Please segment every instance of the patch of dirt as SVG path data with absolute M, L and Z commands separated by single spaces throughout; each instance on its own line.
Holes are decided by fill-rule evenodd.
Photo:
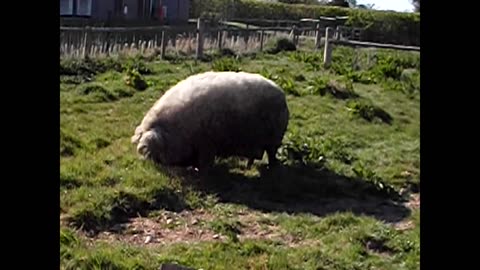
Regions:
M 414 227 L 414 223 L 411 221 L 405 221 L 401 222 L 394 224 L 394 228 L 399 231 L 403 231 L 413 229 Z
M 405 204 L 405 206 L 413 210 L 419 209 L 420 207 L 420 194 L 412 194 L 409 201 Z
M 217 235 L 213 232 L 205 228 L 204 224 L 212 220 L 214 216 L 202 210 L 197 210 L 193 211 L 185 211 L 178 213 L 165 211 L 161 212 L 159 216 L 151 218 L 147 217 L 140 217 L 131 219 L 129 223 L 123 224 L 118 224 L 112 227 L 110 231 L 103 232 L 95 237 L 99 240 L 103 240 L 112 242 L 117 241 L 125 242 L 136 245 L 148 246 L 168 244 L 178 242 L 190 243 L 199 241 L 218 240 L 224 239 L 225 237 Z
M 240 240 L 253 239 L 258 240 L 260 239 L 265 240 L 278 241 L 283 242 L 288 245 L 295 243 L 295 239 L 292 235 L 287 234 L 277 225 L 269 221 L 267 214 L 263 214 L 258 212 L 259 213 L 245 213 L 238 218 L 239 222 L 244 226 L 242 229 L 242 234 L 238 236 Z
M 96 241 L 120 242 L 147 247 L 155 247 L 161 245 L 166 245 L 179 242 L 186 243 L 192 243 L 204 241 L 227 241 L 229 237 L 217 233 L 208 227 L 208 223 L 216 219 L 215 215 L 204 210 L 195 210 L 193 211 L 185 211 L 178 213 L 163 211 L 156 217 L 140 217 L 131 219 L 129 223 L 123 224 L 117 224 L 108 231 L 100 233 L 89 240 Z M 236 213 L 237 219 L 242 225 L 241 230 L 241 234 L 237 236 L 240 241 L 248 239 L 260 239 L 281 242 L 289 246 L 296 246 L 303 245 L 302 239 L 297 239 L 293 236 L 285 233 L 278 225 L 267 222 L 266 215 L 256 211 L 250 212 L 240 211 Z
M 92 244 L 96 241 L 118 242 L 127 243 L 139 246 L 152 247 L 180 242 L 185 243 L 192 243 L 206 241 L 228 241 L 228 236 L 222 235 L 215 232 L 209 227 L 209 223 L 217 219 L 217 215 L 209 211 L 202 209 L 190 211 L 185 211 L 178 213 L 167 211 L 160 211 L 155 217 L 141 217 L 133 218 L 127 223 L 114 225 L 109 231 L 102 232 L 93 238 L 88 238 Z M 313 239 L 300 239 L 287 233 L 270 219 L 270 215 L 254 210 L 241 210 L 234 213 L 235 219 L 241 224 L 240 233 L 237 237 L 241 242 L 248 239 L 276 241 L 291 247 L 321 245 L 320 241 Z M 403 204 L 412 210 L 420 208 L 420 194 L 412 194 L 409 201 Z M 366 248 L 376 253 L 388 255 L 388 251 L 384 251 L 379 243 L 372 241 L 366 241 Z M 415 224 L 410 220 L 405 220 L 391 224 L 398 230 L 407 230 L 413 228 Z M 61 216 L 61 224 L 65 220 L 65 216 Z

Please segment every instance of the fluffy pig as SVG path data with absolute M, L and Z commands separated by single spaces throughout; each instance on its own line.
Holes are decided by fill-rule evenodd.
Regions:
M 254 159 L 261 159 L 266 150 L 270 167 L 278 163 L 275 155 L 281 143 L 289 122 L 289 112 L 284 92 L 281 88 L 272 81 L 257 74 L 242 72 L 206 72 L 191 76 L 172 87 L 160 98 L 146 114 L 132 137 L 132 143 L 137 144 L 137 151 L 144 159 L 148 159 L 165 166 L 180 166 L 184 167 L 193 166 L 201 170 L 210 166 L 213 162 L 215 157 L 225 157 L 236 156 L 249 158 L 248 166 L 252 165 Z

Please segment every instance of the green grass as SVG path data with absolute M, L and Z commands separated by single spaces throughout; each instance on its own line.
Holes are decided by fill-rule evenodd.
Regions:
M 157 269 L 163 262 L 176 262 L 189 266 L 208 269 L 419 269 L 419 210 L 411 211 L 390 200 L 400 200 L 400 190 L 418 188 L 420 180 L 419 74 L 410 71 L 419 69 L 419 54 L 378 50 L 373 58 L 370 52 L 339 47 L 334 50 L 333 67 L 327 71 L 320 66 L 321 54 L 305 52 L 284 52 L 235 59 L 227 57 L 201 62 L 191 60 L 163 61 L 138 58 L 79 61 L 61 60 L 60 95 L 61 130 L 60 153 L 60 190 L 62 223 L 61 236 L 61 268 L 66 269 Z M 285 89 L 291 114 L 290 124 L 278 156 L 285 167 L 270 172 L 264 169 L 265 159 L 248 171 L 244 166 L 246 162 L 233 158 L 219 161 L 209 181 L 200 183 L 188 175 L 164 171 L 138 158 L 129 139 L 146 112 L 170 86 L 192 74 L 213 69 L 256 72 L 274 80 Z M 161 211 L 176 213 L 192 213 L 200 209 L 214 218 L 194 226 L 225 236 L 225 240 L 212 239 L 185 243 L 181 241 L 153 247 L 122 241 L 102 241 L 97 236 L 117 225 L 139 216 L 155 219 Z M 395 230 L 394 223 L 410 221 L 415 225 L 404 231 Z M 255 230 L 269 230 L 282 237 L 263 237 Z M 142 80 L 145 87 L 136 88 L 132 80 Z M 259 237 L 255 238 L 241 238 L 249 233 Z M 189 223 L 184 220 L 175 229 Z M 242 219 L 246 215 L 252 219 Z

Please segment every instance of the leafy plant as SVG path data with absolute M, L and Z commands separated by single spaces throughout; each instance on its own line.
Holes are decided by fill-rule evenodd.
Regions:
M 353 166 L 352 170 L 356 177 L 373 184 L 374 189 L 370 191 L 372 191 L 385 195 L 390 198 L 397 199 L 401 197 L 399 192 L 391 185 L 387 183 L 377 176 L 376 173 L 367 167 L 362 162 L 358 162 Z
M 353 83 L 348 79 L 340 81 L 329 80 L 328 78 L 324 77 L 316 77 L 310 84 L 307 88 L 307 90 L 309 93 L 314 95 L 319 94 L 322 96 L 329 94 L 336 98 L 343 99 L 355 98 L 358 97 L 353 88 Z
M 230 71 L 239 72 L 243 70 L 240 66 L 240 61 L 237 59 L 230 57 L 226 57 L 215 60 L 212 64 L 212 69 L 215 71 Z
M 289 76 L 281 76 L 276 80 L 279 85 L 285 92 L 285 93 L 290 94 L 296 96 L 302 96 L 302 93 L 298 90 L 297 89 L 294 80 Z
M 313 95 L 315 95 L 319 94 L 322 96 L 326 95 L 328 90 L 329 84 L 329 82 L 327 78 L 323 77 L 315 77 L 314 79 L 307 88 L 308 92 Z
M 264 67 L 259 73 L 266 78 L 274 81 L 278 80 L 279 76 L 274 73 L 268 69 L 267 69 Z
M 417 94 L 420 90 L 420 73 L 415 70 L 412 72 L 402 72 L 400 80 L 388 79 L 383 82 L 383 87 L 388 90 L 395 91 L 400 91 L 408 96 L 413 97 L 416 92 Z
M 237 234 L 241 234 L 241 230 L 242 224 L 238 221 L 232 221 L 218 220 L 210 223 L 209 225 L 214 232 L 227 236 L 232 242 L 238 242 L 239 240 Z
M 288 56 L 293 60 L 295 61 L 302 62 L 308 65 L 306 70 L 313 71 L 317 71 L 322 69 L 322 65 L 321 64 L 323 60 L 321 55 L 317 53 L 301 52 L 296 51 Z
M 392 122 L 393 118 L 387 112 L 371 103 L 365 100 L 353 100 L 346 103 L 347 110 L 353 115 L 358 116 L 370 122 L 377 118 L 383 122 L 389 124 Z
M 123 70 L 128 72 L 129 71 L 135 70 L 137 72 L 142 75 L 146 75 L 154 73 L 153 72 L 145 63 L 144 61 L 138 58 L 129 58 L 122 67 Z
M 289 133 L 286 139 L 282 145 L 279 149 L 278 154 L 279 159 L 283 164 L 297 166 L 307 166 L 315 168 L 320 168 L 324 166 L 325 158 L 321 150 L 313 139 L 295 134 Z
M 148 84 L 138 70 L 134 69 L 131 69 L 127 70 L 126 75 L 124 79 L 125 84 L 138 90 L 144 90 L 149 86 Z

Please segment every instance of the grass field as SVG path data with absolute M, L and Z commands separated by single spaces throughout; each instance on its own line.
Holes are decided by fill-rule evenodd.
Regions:
M 61 60 L 60 95 L 61 104 L 60 187 L 61 212 L 60 251 L 62 269 L 158 269 L 162 263 L 173 262 L 199 269 L 419 269 L 420 257 L 420 190 L 420 117 L 419 54 L 382 50 L 357 50 L 338 47 L 334 49 L 333 66 L 327 70 L 320 66 L 322 55 L 310 52 L 283 52 L 274 55 L 262 54 L 238 58 L 217 58 L 209 62 L 172 59 L 168 61 L 140 58 L 114 58 L 85 61 Z M 266 157 L 247 171 L 244 160 L 235 159 L 219 160 L 209 180 L 202 183 L 189 173 L 165 172 L 138 158 L 130 138 L 146 112 L 170 86 L 192 74 L 212 69 L 258 72 L 276 81 L 286 91 L 291 118 L 284 144 L 277 154 L 284 166 L 273 171 L 265 170 Z

